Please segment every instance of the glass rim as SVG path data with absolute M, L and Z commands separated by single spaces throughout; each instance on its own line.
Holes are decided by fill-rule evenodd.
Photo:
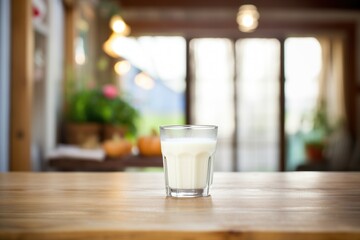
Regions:
M 218 126 L 214 125 L 201 125 L 191 124 L 188 124 L 184 125 L 164 125 L 160 126 L 160 129 L 163 130 L 182 130 L 186 129 L 203 130 L 209 130 L 218 129 Z

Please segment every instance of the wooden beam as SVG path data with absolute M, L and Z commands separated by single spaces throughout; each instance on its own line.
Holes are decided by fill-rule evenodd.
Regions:
M 31 120 L 32 98 L 33 70 L 33 41 L 32 16 L 32 6 L 31 1 L 25 0 L 12 0 L 11 3 L 11 96 L 10 119 L 10 162 L 9 166 L 11 171 L 31 171 Z
M 196 37 L 221 37 L 236 38 L 259 37 L 271 37 L 275 35 L 294 34 L 307 34 L 311 33 L 322 34 L 328 34 L 351 31 L 354 27 L 354 23 L 350 21 L 338 22 L 340 21 L 309 21 L 305 20 L 301 21 L 261 20 L 257 29 L 251 33 L 243 33 L 239 31 L 237 23 L 234 19 L 210 20 L 202 19 L 190 21 L 186 19 L 178 20 L 170 20 L 166 21 L 149 19 L 143 20 L 130 19 L 126 22 L 131 26 L 132 30 L 131 35 L 135 36 L 148 35 L 179 35 L 191 38 Z
M 118 0 L 119 4 L 125 9 L 131 7 L 142 8 L 146 7 L 151 8 L 165 8 L 172 7 L 188 9 L 209 7 L 212 8 L 226 7 L 229 8 L 237 8 L 241 5 L 246 4 L 252 4 L 256 5 L 260 9 L 334 9 L 332 10 L 347 9 L 352 10 L 356 9 L 360 9 L 360 5 L 359 1 L 353 0 L 341 0 L 343 1 L 335 0 L 294 0 L 290 1 L 278 0 L 229 0 L 225 1 L 221 0 L 174 0 L 170 1 L 166 0 L 155 0 L 151 1 L 145 0 Z

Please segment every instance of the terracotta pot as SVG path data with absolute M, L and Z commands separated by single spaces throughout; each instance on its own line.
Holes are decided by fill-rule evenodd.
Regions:
M 319 162 L 324 161 L 323 150 L 324 152 L 324 144 L 316 143 L 306 143 L 305 146 L 306 156 L 308 161 L 311 162 Z
M 114 139 L 112 138 L 116 135 L 121 138 L 124 137 L 127 131 L 127 128 L 123 126 L 105 125 L 103 125 L 103 140 L 105 140 Z
M 99 143 L 101 135 L 101 125 L 94 123 L 67 123 L 65 127 L 65 139 L 66 143 L 75 145 L 82 146 L 86 145 L 86 143 L 93 142 L 94 144 Z

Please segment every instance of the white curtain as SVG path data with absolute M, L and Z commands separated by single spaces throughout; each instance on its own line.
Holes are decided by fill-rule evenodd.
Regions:
M 332 129 L 338 128 L 345 124 L 347 120 L 345 110 L 344 87 L 344 44 L 343 40 L 339 37 L 333 38 L 318 37 L 322 50 L 322 60 L 323 64 L 322 70 L 319 76 L 319 93 L 318 104 L 319 106 L 322 102 L 326 104 L 326 109 L 328 121 Z
M 332 38 L 318 38 L 322 48 L 323 68 L 320 77 L 320 83 L 319 102 L 326 102 L 326 109 L 330 127 L 334 130 L 328 138 L 327 141 L 328 147 L 326 148 L 325 157 L 327 158 L 329 166 L 329 170 L 339 171 L 348 170 L 351 158 L 353 144 L 348 127 L 348 122 L 346 109 L 345 90 L 346 83 L 345 72 L 345 45 L 344 40 L 340 37 L 336 37 Z

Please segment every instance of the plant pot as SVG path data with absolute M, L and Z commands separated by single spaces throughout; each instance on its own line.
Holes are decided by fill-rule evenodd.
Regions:
M 65 139 L 66 143 L 80 146 L 84 146 L 86 145 L 90 147 L 89 143 L 93 143 L 91 144 L 90 145 L 94 145 L 94 146 L 99 143 L 101 135 L 101 125 L 94 123 L 67 123 L 65 127 Z
M 124 126 L 116 126 L 108 124 L 107 125 L 103 125 L 103 140 L 106 140 L 113 139 L 114 136 L 117 136 L 121 138 L 124 137 L 127 131 L 127 128 Z
M 323 150 L 324 152 L 324 144 L 322 143 L 306 143 L 305 145 L 305 149 L 307 160 L 312 163 L 316 163 L 324 161 Z

